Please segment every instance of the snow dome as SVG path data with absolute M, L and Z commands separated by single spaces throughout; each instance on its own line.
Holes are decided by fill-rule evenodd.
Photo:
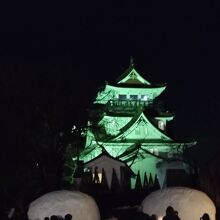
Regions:
M 62 216 L 64 217 L 67 213 L 72 215 L 72 219 L 77 220 L 100 220 L 99 210 L 96 203 L 93 198 L 85 194 L 78 191 L 72 191 L 62 190 L 60 191 L 54 191 L 46 194 L 40 197 L 34 201 L 29 205 L 28 216 L 29 220 L 44 220 L 45 217 L 49 217 L 53 215 Z
M 214 220 L 216 211 L 215 207 L 213 203 L 209 197 L 204 193 L 200 191 L 194 189 L 183 187 L 168 187 L 168 188 L 156 191 L 151 193 L 143 200 L 142 204 L 143 212 L 150 214 L 148 215 L 156 214 L 159 220 L 165 215 L 166 209 L 169 206 L 173 206 L 174 210 L 178 211 L 178 214 L 181 220 L 188 220 L 190 219 L 199 220 L 204 213 L 208 213 L 210 217 L 210 220 Z

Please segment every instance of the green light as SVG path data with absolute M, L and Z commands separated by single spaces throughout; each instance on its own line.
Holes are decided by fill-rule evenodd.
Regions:
M 96 124 L 100 129 L 94 129 L 93 123 L 88 123 L 88 128 L 85 133 L 86 137 L 86 141 L 85 148 L 80 155 L 80 159 L 87 162 L 99 156 L 104 150 L 110 154 L 110 155 L 123 161 L 136 173 L 140 172 L 142 183 L 144 179 L 144 173 L 156 175 L 158 171 L 157 166 L 161 161 L 170 159 L 170 154 L 173 159 L 182 157 L 183 147 L 188 147 L 193 145 L 196 143 L 182 143 L 176 142 L 166 134 L 166 124 L 173 119 L 174 116 L 166 112 L 162 114 L 154 116 L 148 115 L 144 113 L 145 111 L 155 107 L 154 104 L 154 99 L 160 95 L 165 90 L 166 86 L 155 86 L 146 80 L 134 69 L 133 65 L 131 65 L 124 76 L 119 79 L 116 86 L 106 85 L 104 89 L 98 93 L 94 104 L 102 104 L 106 107 L 102 118 Z

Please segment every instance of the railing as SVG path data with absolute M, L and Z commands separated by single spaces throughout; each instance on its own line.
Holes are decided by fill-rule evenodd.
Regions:
M 153 105 L 153 101 L 149 101 L 135 100 L 110 100 L 107 104 L 106 106 L 107 110 L 112 112 L 112 111 L 116 112 L 121 111 L 131 112 L 136 111 L 137 108 L 143 107 L 148 107 Z
M 149 101 L 135 100 L 111 100 L 106 104 L 109 106 L 132 106 L 130 107 L 139 106 L 148 106 L 153 104 L 153 101 Z

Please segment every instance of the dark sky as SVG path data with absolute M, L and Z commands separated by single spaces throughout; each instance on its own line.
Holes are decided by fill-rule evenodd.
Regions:
M 23 144 L 26 137 L 24 131 L 31 127 L 34 109 L 38 106 L 51 109 L 53 105 L 59 113 L 61 118 L 68 129 L 74 122 L 79 123 L 85 120 L 86 109 L 99 88 L 105 81 L 112 82 L 128 67 L 130 56 L 134 57 L 137 69 L 149 82 L 168 83 L 168 88 L 162 97 L 172 111 L 177 114 L 174 123 L 175 135 L 184 138 L 198 139 L 200 146 L 199 151 L 204 158 L 204 152 L 211 152 L 210 157 L 216 153 L 220 141 L 218 131 L 220 107 L 219 82 L 220 20 L 219 5 L 210 2 L 197 4 L 184 2 L 180 3 L 163 1 L 145 1 L 141 3 L 137 1 L 104 1 L 100 3 L 93 1 L 74 1 L 67 3 L 60 1 L 53 1 L 49 3 L 38 1 L 28 1 L 20 0 L 1 7 L 0 46 L 0 68 L 1 84 L 3 99 L 1 103 L 3 136 L 2 148 L 7 156 L 12 151 L 20 159 L 23 152 Z

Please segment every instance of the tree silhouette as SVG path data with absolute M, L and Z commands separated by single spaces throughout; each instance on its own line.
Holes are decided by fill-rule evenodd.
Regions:
M 149 190 L 149 184 L 148 179 L 146 171 L 144 174 L 144 178 L 143 189 L 147 194 Z
M 104 191 L 108 191 L 109 190 L 107 181 L 106 174 L 104 168 L 102 168 L 102 174 L 101 185 L 101 189 Z
M 119 192 L 120 190 L 120 185 L 116 172 L 114 168 L 112 170 L 111 188 L 111 191 L 114 192 Z
M 141 192 L 142 190 L 142 185 L 141 180 L 140 173 L 138 170 L 138 173 L 136 177 L 135 190 L 137 192 Z

